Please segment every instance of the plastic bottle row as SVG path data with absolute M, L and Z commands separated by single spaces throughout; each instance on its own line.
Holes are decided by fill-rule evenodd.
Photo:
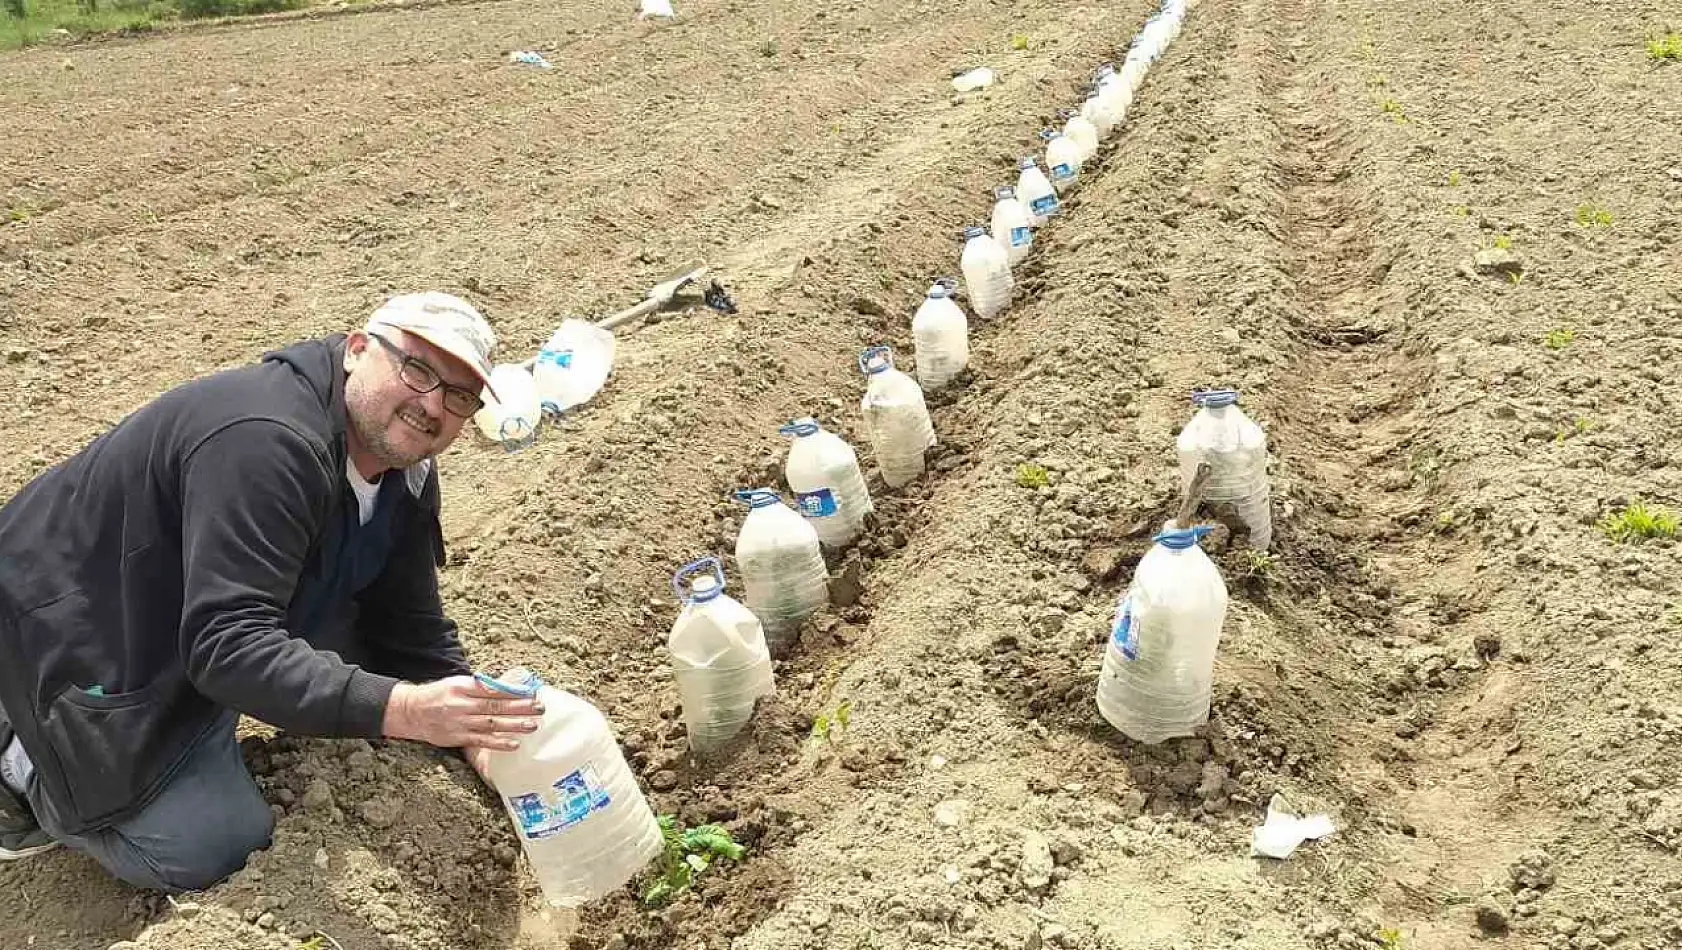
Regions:
M 828 597 L 824 548 L 841 549 L 857 539 L 874 507 L 856 452 L 840 437 L 806 417 L 781 427 L 792 439 L 783 474 L 796 502 L 792 508 L 771 488 L 743 489 L 734 495 L 749 507 L 734 548 L 746 603 L 728 596 L 721 560 L 710 556 L 679 567 L 672 584 L 683 605 L 669 636 L 668 649 L 690 743 L 697 753 L 713 752 L 743 732 L 759 700 L 775 691 L 771 651 L 792 637 Z M 661 830 L 603 715 L 592 704 L 517 667 L 485 684 L 513 695 L 539 695 L 545 706 L 542 727 L 515 752 L 492 755 L 489 769 L 549 903 L 571 908 L 620 888 L 663 849 Z M 1119 729 L 1166 737 L 1208 710 L 1209 678 L 1226 600 L 1218 573 L 1195 545 L 1199 530 L 1168 526 L 1141 564 L 1116 625 L 1099 690 L 1100 709 Z M 1033 230 L 1052 218 L 1104 138 L 1121 125 L 1148 68 L 1179 31 L 1186 0 L 1168 0 L 1134 40 L 1121 69 L 1103 68 L 1081 109 L 1067 111 L 1063 129 L 1045 133 L 1047 175 L 1032 156 L 1021 159 L 1017 183 L 997 190 L 991 228 L 968 227 L 959 264 L 970 305 L 977 317 L 988 320 L 1008 307 L 1015 289 L 1011 271 L 1032 250 Z M 917 379 L 895 368 L 890 348 L 870 347 L 857 360 L 868 381 L 860 404 L 863 429 L 887 487 L 897 489 L 922 476 L 926 451 L 938 442 L 923 394 L 951 383 L 969 364 L 968 318 L 954 298 L 957 282 L 944 277 L 933 284 L 912 319 Z M 518 365 L 497 366 L 491 381 L 499 396 L 474 421 L 487 437 L 514 449 L 535 439 L 545 411 L 560 412 L 589 400 L 605 381 L 613 359 L 613 334 L 584 321 L 568 320 L 554 333 L 529 371 Z M 1265 441 L 1226 397 L 1208 393 L 1180 441 L 1182 469 L 1204 459 L 1220 469 L 1207 497 L 1226 492 L 1259 518 L 1266 513 Z M 1267 534 L 1253 521 L 1252 544 Z

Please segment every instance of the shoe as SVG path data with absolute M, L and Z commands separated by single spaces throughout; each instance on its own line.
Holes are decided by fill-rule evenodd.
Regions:
M 57 848 L 60 844 L 42 829 L 22 796 L 15 793 L 0 779 L 0 861 L 19 860 Z M 4 753 L 13 740 L 13 730 L 0 716 L 0 755 Z

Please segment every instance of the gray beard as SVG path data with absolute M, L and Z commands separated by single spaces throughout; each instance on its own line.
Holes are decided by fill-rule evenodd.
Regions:
M 386 435 L 386 427 L 373 428 L 363 420 L 353 417 L 352 424 L 356 431 L 363 449 L 374 456 L 383 465 L 390 469 L 405 469 L 421 461 L 426 455 L 409 452 L 402 452 L 392 445 Z

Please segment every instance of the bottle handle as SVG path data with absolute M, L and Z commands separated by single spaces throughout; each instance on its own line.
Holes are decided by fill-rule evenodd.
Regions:
M 709 568 L 717 581 L 719 590 L 722 591 L 725 585 L 725 580 L 721 559 L 715 555 L 708 555 L 683 565 L 675 571 L 672 577 L 673 589 L 679 601 L 686 604 L 690 602 L 690 595 L 684 584 L 685 580 L 705 568 Z

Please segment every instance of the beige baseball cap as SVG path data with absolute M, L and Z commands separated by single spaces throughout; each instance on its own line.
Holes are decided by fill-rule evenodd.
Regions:
M 470 368 L 494 398 L 495 394 L 490 385 L 491 354 L 496 344 L 496 336 L 489 324 L 471 304 L 451 294 L 430 291 L 395 296 L 386 301 L 370 318 L 365 329 L 370 332 L 385 328 L 395 328 L 411 333 L 452 356 Z

